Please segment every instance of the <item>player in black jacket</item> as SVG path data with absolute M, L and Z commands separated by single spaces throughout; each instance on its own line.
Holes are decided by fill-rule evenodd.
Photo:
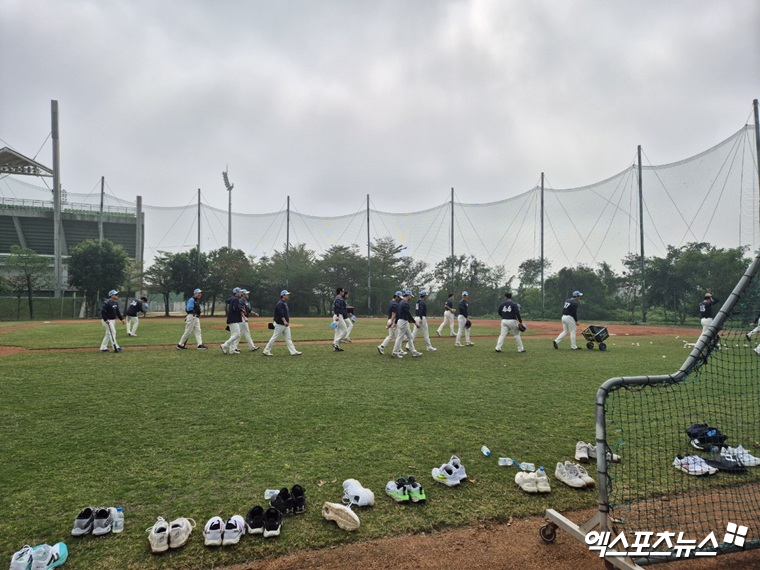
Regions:
M 128 336 L 136 337 L 136 334 L 139 323 L 138 313 L 142 313 L 144 317 L 147 310 L 147 298 L 143 296 L 143 297 L 131 301 L 126 310 L 126 329 Z
M 109 352 L 108 345 L 110 343 L 116 353 L 121 352 L 122 348 L 116 343 L 116 331 L 114 323 L 117 317 L 123 324 L 124 320 L 120 311 L 118 301 L 118 291 L 112 289 L 109 293 L 109 298 L 104 301 L 101 310 L 102 323 L 105 330 L 105 334 L 100 347 L 100 352 Z

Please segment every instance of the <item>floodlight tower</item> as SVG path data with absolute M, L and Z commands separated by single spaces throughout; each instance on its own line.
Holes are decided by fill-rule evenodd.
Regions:
M 229 183 L 227 168 L 222 172 L 224 183 L 229 194 L 228 209 L 228 249 L 232 250 L 232 243 L 231 224 L 232 216 L 231 218 L 232 208 L 232 191 L 234 187 L 234 183 Z

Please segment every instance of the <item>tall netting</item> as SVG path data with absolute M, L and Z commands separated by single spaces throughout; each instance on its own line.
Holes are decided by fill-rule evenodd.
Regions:
M 623 530 L 631 543 L 637 532 L 683 532 L 685 537 L 700 542 L 712 532 L 720 550 L 760 546 L 757 523 L 760 519 L 760 458 L 760 436 L 760 334 L 754 335 L 750 322 L 755 322 L 760 304 L 759 257 L 754 260 L 715 320 L 714 328 L 702 336 L 678 374 L 662 377 L 616 379 L 606 382 L 601 392 L 608 391 L 604 405 L 605 423 L 597 426 L 598 438 L 606 441 L 612 451 L 623 458 L 623 462 L 607 464 L 608 481 L 606 492 L 615 536 Z M 640 564 L 664 561 L 663 553 L 674 549 L 664 542 L 649 555 L 635 560 Z M 715 550 L 713 544 L 707 543 L 703 548 Z M 730 533 L 732 522 L 737 532 Z
M 717 247 L 760 246 L 757 164 L 753 127 L 749 124 L 721 143 L 697 155 L 672 164 L 643 166 L 642 179 L 644 202 L 643 224 L 646 255 L 664 256 L 668 245 L 678 247 L 686 243 L 706 241 Z M 503 194 L 515 196 L 491 203 L 463 203 L 478 200 L 466 187 L 455 188 L 453 226 L 449 189 L 442 189 L 440 201 L 426 210 L 407 213 L 382 212 L 372 206 L 374 201 L 370 196 L 369 240 L 389 236 L 405 247 L 404 254 L 433 265 L 450 255 L 452 227 L 455 255 L 471 255 L 493 266 L 504 266 L 511 275 L 525 259 L 539 257 L 541 240 L 541 192 L 538 186 L 519 194 L 504 187 Z M 544 191 L 544 252 L 554 268 L 584 264 L 594 266 L 603 261 L 618 267 L 626 254 L 640 251 L 640 229 L 638 169 L 634 163 L 620 173 L 598 183 L 571 189 L 554 188 L 552 182 L 562 177 L 547 172 Z M 284 198 L 279 212 L 254 213 L 258 203 L 272 204 L 272 194 L 264 189 L 246 194 L 235 190 L 232 220 L 232 245 L 257 258 L 283 250 L 288 230 L 291 244 L 302 243 L 319 255 L 334 245 L 356 245 L 365 252 L 368 233 L 366 199 L 360 190 L 346 198 L 347 215 L 322 218 L 300 210 L 297 202 L 292 200 L 289 225 Z M 169 207 L 152 205 L 151 190 L 133 189 L 135 195 L 144 195 L 145 229 L 145 258 L 148 263 L 160 250 L 174 253 L 197 246 L 199 218 L 201 251 L 208 251 L 228 245 L 228 214 L 225 203 L 213 208 L 201 198 L 200 217 L 195 192 L 188 192 L 186 204 Z M 7 177 L 0 179 L 0 199 L 5 205 L 29 198 L 50 200 L 50 192 Z M 88 194 L 68 191 L 67 202 L 85 204 L 97 210 L 100 201 L 99 186 Z M 135 202 L 106 195 L 106 208 L 135 208 Z M 352 201 L 357 206 L 352 214 L 349 208 Z

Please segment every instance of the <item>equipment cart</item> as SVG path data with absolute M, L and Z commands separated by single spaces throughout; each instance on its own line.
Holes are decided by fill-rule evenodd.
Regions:
M 586 347 L 590 350 L 594 348 L 594 344 L 597 343 L 600 351 L 605 351 L 607 347 L 604 341 L 609 337 L 607 327 L 598 325 L 590 325 L 582 331 L 582 335 L 587 342 Z

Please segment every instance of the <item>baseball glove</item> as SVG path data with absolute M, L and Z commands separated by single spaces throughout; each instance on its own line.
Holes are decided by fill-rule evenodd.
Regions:
M 527 326 L 525 324 L 521 323 L 519 323 L 518 326 L 519 331 L 522 332 L 526 331 L 527 330 Z
M 472 325 L 471 321 L 468 318 L 466 321 L 465 328 L 470 329 Z

